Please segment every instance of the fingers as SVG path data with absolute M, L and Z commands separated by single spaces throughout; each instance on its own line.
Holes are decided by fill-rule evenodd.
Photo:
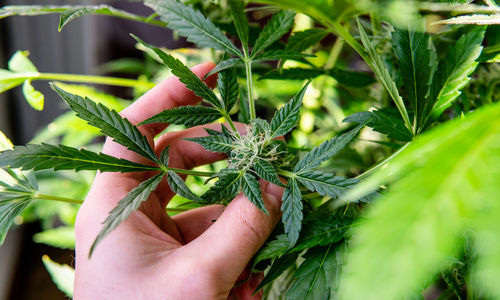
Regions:
M 242 195 L 237 196 L 226 208 L 218 220 L 201 235 L 190 243 L 181 249 L 189 255 L 200 258 L 201 264 L 208 268 L 207 272 L 211 272 L 226 282 L 234 282 L 238 277 L 255 253 L 264 243 L 272 231 L 280 217 L 280 201 L 284 188 L 262 181 L 261 188 L 264 201 L 269 214 L 267 215 L 258 209 L 255 205 L 250 202 Z
M 185 212 L 177 215 L 172 218 L 176 224 L 182 236 L 185 243 L 189 243 L 200 235 L 210 227 L 219 217 L 223 213 L 224 209 L 224 205 L 210 205 Z

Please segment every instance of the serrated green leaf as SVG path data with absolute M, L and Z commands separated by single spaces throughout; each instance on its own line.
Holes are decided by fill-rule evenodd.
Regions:
M 207 77 L 216 73 L 232 68 L 240 66 L 244 66 L 244 61 L 240 58 L 228 58 L 218 63 L 210 72 L 205 75 L 205 77 Z
M 29 144 L 25 146 L 15 146 L 13 150 L 10 150 L 0 153 L 0 167 L 20 168 L 24 170 L 31 170 L 29 169 L 40 170 L 50 169 L 59 170 L 99 170 L 102 172 L 127 172 L 150 171 L 158 171 L 159 167 L 150 166 L 123 159 L 116 158 L 102 153 L 97 153 L 82 149 L 78 149 L 62 145 L 55 146 L 48 144 L 37 145 Z
M 309 299 L 313 300 L 330 299 L 331 293 L 338 275 L 340 275 L 342 264 L 342 260 L 334 245 L 330 245 L 325 247 L 316 247 L 308 250 L 304 256 L 305 260 L 294 274 L 295 281 L 287 292 L 286 297 L 291 300 L 305 300 Z
M 275 169 L 271 163 L 267 161 L 260 158 L 254 159 L 254 163 L 252 167 L 257 174 L 263 179 L 274 184 L 281 186 L 283 186 L 283 183 L 281 182 Z
M 272 240 L 259 250 L 259 251 L 255 256 L 253 263 L 253 266 L 255 266 L 260 262 L 266 260 L 275 258 L 280 257 L 288 251 L 289 241 L 284 233 L 276 236 L 276 239 Z
M 385 184 L 390 184 L 390 188 L 383 198 L 379 199 L 353 233 L 356 244 L 350 254 L 342 284 L 342 299 L 400 299 L 409 291 L 423 289 L 430 278 L 447 265 L 450 258 L 458 254 L 460 250 L 463 236 L 470 233 L 475 234 L 476 230 L 470 231 L 470 226 L 499 212 L 495 211 L 499 191 L 500 174 L 497 168 L 491 167 L 500 164 L 500 149 L 498 145 L 498 136 L 500 132 L 500 105 L 496 103 L 469 114 L 463 119 L 458 118 L 437 127 L 421 135 L 387 164 L 365 180 L 353 191 L 345 195 L 345 200 L 354 199 Z M 481 247 L 476 250 L 481 258 Z M 391 280 L 391 285 L 384 284 L 387 280 Z M 359 272 L 361 266 L 364 272 Z
M 7 234 L 16 217 L 22 212 L 31 201 L 30 200 L 31 195 L 25 196 L 27 195 L 12 195 L 12 197 L 4 198 L 0 202 L 0 244 L 1 246 L 4 242 Z M 0 186 L 0 193 L 4 193 L 3 189 Z
M 412 129 L 411 123 L 404 103 L 399 93 L 395 83 L 391 77 L 385 64 L 367 35 L 363 27 L 357 19 L 358 28 L 362 42 L 371 60 L 371 66 L 378 79 L 387 91 L 393 100 L 401 115 L 406 125 L 411 132 Z
M 398 112 L 394 110 L 394 112 L 388 109 L 383 109 L 366 112 L 362 112 L 356 113 L 345 118 L 342 122 L 353 122 L 361 124 L 365 124 L 370 127 L 374 130 L 381 133 L 386 134 L 391 138 L 399 141 L 408 142 L 412 140 L 413 136 L 406 126 L 405 126 L 401 117 Z
M 312 28 L 302 31 L 298 31 L 294 32 L 290 37 L 286 46 L 286 50 L 298 52 L 302 52 L 319 43 L 328 33 L 327 31 L 322 29 L 316 28 Z
M 297 180 L 305 186 L 309 190 L 317 192 L 321 195 L 330 197 L 334 199 L 338 198 L 359 182 L 359 180 L 352 178 L 349 179 L 344 177 L 338 176 L 334 176 L 333 174 L 322 172 L 317 171 L 313 172 L 303 172 L 296 175 Z
M 285 233 L 290 243 L 289 246 L 290 248 L 294 246 L 298 240 L 300 231 L 302 226 L 303 212 L 302 196 L 296 179 L 293 178 L 288 181 L 287 187 L 285 189 L 282 199 L 282 203 L 281 210 L 283 213 L 282 221 L 284 225 Z
M 164 148 L 160 154 L 159 159 L 163 166 L 167 167 L 169 163 L 169 150 L 170 146 L 168 146 Z
M 59 248 L 64 249 L 75 249 L 75 231 L 74 227 L 66 226 L 64 227 L 59 227 L 50 229 L 37 233 L 33 237 L 33 242 L 40 243 Z
M 59 289 L 67 296 L 71 298 L 73 297 L 75 270 L 67 265 L 61 265 L 53 261 L 45 254 L 42 258 L 43 263 L 45 267 L 49 273 L 53 281 Z
M 185 84 L 187 88 L 193 91 L 194 93 L 210 103 L 220 110 L 222 110 L 222 106 L 220 101 L 212 90 L 195 74 L 186 66 L 182 62 L 170 55 L 166 53 L 160 49 L 147 44 L 140 39 L 136 36 L 132 35 L 133 38 L 146 47 L 154 51 L 158 55 L 165 65 L 169 67 L 174 75 L 178 77 L 181 82 Z
M 242 185 L 244 194 L 250 202 L 254 204 L 258 208 L 265 213 L 269 214 L 266 208 L 263 200 L 259 182 L 257 180 L 251 173 L 245 172 L 242 177 Z
M 103 134 L 108 136 L 118 143 L 154 162 L 159 163 L 154 151 L 144 135 L 134 126 L 126 118 L 122 118 L 116 111 L 112 110 L 101 104 L 97 104 L 90 99 L 71 94 L 62 89 L 55 84 L 51 84 L 52 87 L 70 107 L 76 113 L 78 117 L 86 121 L 91 125 L 100 129 Z
M 298 162 L 294 168 L 293 172 L 298 174 L 306 172 L 311 170 L 321 165 L 321 163 L 329 159 L 349 144 L 355 137 L 359 132 L 364 125 L 360 125 L 346 133 L 326 141 L 315 147 L 309 152 Z
M 218 135 L 217 136 L 211 135 L 213 136 L 202 137 L 190 138 L 186 138 L 186 140 L 194 142 L 202 146 L 207 150 L 212 152 L 221 153 L 230 153 L 232 149 L 232 140 L 226 136 Z
M 424 108 L 430 88 L 430 82 L 433 72 L 437 65 L 436 54 L 431 52 L 435 49 L 431 44 L 430 35 L 424 32 L 424 27 L 416 25 L 409 25 L 407 29 L 397 29 L 392 33 L 393 47 L 395 54 L 398 59 L 397 61 L 403 82 L 403 85 L 408 99 L 413 109 L 416 120 L 421 121 Z
M 101 242 L 103 238 L 120 225 L 120 223 L 128 218 L 130 214 L 137 210 L 143 202 L 147 201 L 150 195 L 157 187 L 164 177 L 165 173 L 160 173 L 140 183 L 137 187 L 133 189 L 122 199 L 118 203 L 116 207 L 112 209 L 103 224 L 101 230 L 92 245 L 89 253 L 89 257 L 91 256 L 97 245 Z
M 275 60 L 288 59 L 297 60 L 301 61 L 303 58 L 308 57 L 315 57 L 315 55 L 287 50 L 270 50 L 272 51 L 267 51 L 262 53 L 258 55 L 254 58 L 252 60 L 253 62 L 257 62 Z
M 196 202 L 203 202 L 203 200 L 192 192 L 181 177 L 174 172 L 172 171 L 168 171 L 167 181 L 169 186 L 172 190 L 172 191 L 180 196 L 185 198 Z
M 199 106 L 182 106 L 163 111 L 144 121 L 139 124 L 139 125 L 155 123 L 165 123 L 179 125 L 184 125 L 187 127 L 191 127 L 199 125 L 209 124 L 222 117 L 221 113 L 219 111 L 209 107 Z
M 30 5 L 9 5 L 0 8 L 0 19 L 11 16 L 19 15 L 22 16 L 32 16 L 52 14 L 60 13 L 61 15 L 59 26 L 59 31 L 71 21 L 81 16 L 91 14 L 113 16 L 136 21 L 142 21 L 164 26 L 166 24 L 158 20 L 152 20 L 147 17 L 130 13 L 107 5 Z
M 309 84 L 309 81 L 289 102 L 277 111 L 275 113 L 270 123 L 271 129 L 271 138 L 275 138 L 284 135 L 293 129 L 296 125 L 300 117 L 300 111 L 302 104 L 302 100 Z
M 450 47 L 444 59 L 440 61 L 437 71 L 434 76 L 431 87 L 429 105 L 427 108 L 427 112 L 432 114 L 434 118 L 440 115 L 444 110 L 448 108 L 455 99 L 460 95 L 460 90 L 471 80 L 468 76 L 474 71 L 478 64 L 476 60 L 481 53 L 483 47 L 481 45 L 484 38 L 485 31 L 485 27 L 477 27 L 460 37 L 454 46 Z
M 31 80 L 25 80 L 22 88 L 23 94 L 25 98 L 30 105 L 32 107 L 36 110 L 40 111 L 43 110 L 44 104 L 44 95 L 40 92 L 34 89 L 34 88 L 31 84 Z
M 144 3 L 156 11 L 163 21 L 168 23 L 168 27 L 178 32 L 179 35 L 187 38 L 187 40 L 196 44 L 200 47 L 206 47 L 224 51 L 237 56 L 244 57 L 241 52 L 224 34 L 221 30 L 216 27 L 210 20 L 203 16 L 200 12 L 195 10 L 191 7 L 175 0 L 145 0 Z
M 223 103 L 225 108 L 226 112 L 229 113 L 236 103 L 238 101 L 239 93 L 238 77 L 236 72 L 234 68 L 232 69 L 223 71 L 219 73 L 217 82 L 217 86 Z
M 10 59 L 8 63 L 8 67 L 10 71 L 14 72 L 19 73 L 38 72 L 37 68 L 34 65 L 28 58 L 29 54 L 29 51 L 23 51 L 19 50 L 14 53 L 14 54 Z
M 224 202 L 232 200 L 236 196 L 240 190 L 243 175 L 242 171 L 231 169 L 224 169 L 222 174 L 211 188 L 201 197 L 205 203 L 209 203 Z
M 242 0 L 229 0 L 228 5 L 230 9 L 233 20 L 234 25 L 236 29 L 238 36 L 246 53 L 248 53 L 249 28 L 248 20 L 245 12 L 244 1 Z
M 262 30 L 257 39 L 255 43 L 253 48 L 251 57 L 254 58 L 255 57 L 269 46 L 280 38 L 290 30 L 294 22 L 295 13 L 292 11 L 280 11 L 272 16 L 271 20 L 268 23 Z
M 356 87 L 363 87 L 375 82 L 375 79 L 370 75 L 364 72 L 353 71 L 336 68 L 328 70 L 317 68 L 286 68 L 288 69 L 273 70 L 258 78 L 260 80 L 264 79 L 285 80 L 299 80 L 312 79 L 322 75 L 327 75 L 335 79 L 339 83 L 345 86 Z
M 296 245 L 292 248 L 288 249 L 287 253 L 295 252 L 299 252 L 303 250 L 317 246 L 327 246 L 333 243 L 336 243 L 342 240 L 353 225 L 354 218 L 345 216 L 343 210 L 334 214 L 326 210 L 317 210 L 308 215 L 303 222 L 303 227 L 299 238 Z
M 271 266 L 270 270 L 266 274 L 261 282 L 254 292 L 255 293 L 274 281 L 277 278 L 284 272 L 288 269 L 293 266 L 298 257 L 298 253 L 292 253 L 276 258 Z

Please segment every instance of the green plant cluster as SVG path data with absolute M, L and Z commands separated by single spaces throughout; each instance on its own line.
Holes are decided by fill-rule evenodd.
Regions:
M 499 6 L 488 0 L 485 4 L 391 1 L 299 1 L 295 0 L 255 1 L 273 6 L 247 6 L 242 0 L 228 0 L 218 4 L 202 1 L 144 0 L 156 13 L 146 18 L 106 6 L 7 6 L 0 9 L 0 16 L 60 13 L 60 29 L 73 19 L 88 14 L 105 14 L 169 28 L 199 47 L 215 50 L 218 64 L 208 75 L 219 73 L 215 92 L 187 67 L 186 58 L 135 39 L 151 59 L 161 64 L 204 101 L 199 105 L 168 109 L 135 126 L 115 112 L 127 105 L 122 100 L 61 83 L 51 85 L 72 110 L 56 122 L 71 120 L 90 137 L 70 145 L 42 143 L 13 147 L 5 136 L 0 136 L 0 236 L 2 240 L 16 217 L 40 199 L 71 203 L 80 201 L 41 193 L 37 183 L 50 170 L 98 170 L 104 172 L 158 172 L 135 188 L 110 212 L 92 248 L 142 204 L 165 176 L 180 205 L 167 208 L 174 212 L 214 203 L 227 204 L 240 192 L 267 214 L 258 180 L 263 179 L 285 188 L 282 200 L 282 222 L 253 260 L 253 271 L 265 271 L 265 278 L 256 291 L 263 289 L 268 299 L 421 299 L 430 291 L 438 291 L 441 299 L 500 299 L 500 290 L 495 283 L 500 274 L 500 207 L 498 203 L 500 175 L 498 170 L 500 118 L 498 61 L 500 56 Z M 187 139 L 212 152 L 225 153 L 227 161 L 201 170 L 183 170 L 169 167 L 168 147 L 158 157 L 136 126 L 153 123 L 168 123 L 183 128 L 215 123 L 221 123 L 220 130 L 206 129 L 207 136 Z M 23 51 L 15 53 L 7 70 L 0 70 L 0 92 L 22 84 L 25 97 L 35 109 L 43 109 L 43 96 L 33 88 L 30 81 L 41 79 L 132 86 L 142 91 L 154 85 L 142 76 L 138 80 L 93 76 L 39 73 Z M 151 161 L 151 165 L 140 164 L 80 147 L 101 133 Z M 70 222 L 56 233 L 37 236 L 43 242 L 64 247 Z M 247 16 L 253 11 L 273 14 L 263 27 Z M 44 258 L 50 273 L 68 272 L 67 268 Z M 265 113 L 282 101 L 283 95 L 295 94 L 272 114 Z M 35 142 L 71 133 L 60 131 L 56 135 L 45 132 Z M 293 29 L 304 18 L 310 25 L 306 30 Z M 68 295 L 72 290 L 54 274 L 55 279 Z M 368 69 L 348 66 L 363 60 Z M 244 123 L 244 130 L 238 131 L 236 121 Z M 189 176 L 185 182 L 179 174 Z

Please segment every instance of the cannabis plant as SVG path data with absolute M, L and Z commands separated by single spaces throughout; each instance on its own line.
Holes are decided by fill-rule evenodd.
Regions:
M 152 172 L 156 173 L 133 189 L 109 214 L 90 251 L 146 200 L 164 177 L 177 195 L 197 205 L 227 204 L 241 191 L 257 207 L 267 214 L 259 186 L 259 178 L 284 187 L 281 223 L 252 261 L 253 271 L 265 271 L 265 278 L 256 290 L 264 289 L 267 298 L 306 299 L 387 299 L 420 298 L 425 290 L 438 290 L 443 298 L 450 297 L 480 299 L 500 296 L 500 291 L 494 283 L 500 274 L 498 182 L 498 143 L 500 108 L 497 101 L 500 31 L 489 24 L 498 24 L 500 9 L 493 1 L 485 1 L 486 5 L 391 1 L 254 1 L 274 5 L 246 8 L 242 1 L 228 0 L 225 7 L 197 2 L 204 12 L 176 0 L 144 0 L 156 13 L 147 18 L 104 6 L 9 6 L 0 10 L 0 16 L 61 13 L 60 29 L 73 19 L 86 14 L 112 15 L 157 26 L 166 26 L 201 48 L 209 48 L 217 52 L 218 64 L 207 76 L 218 73 L 216 92 L 212 90 L 178 58 L 133 36 L 141 48 L 163 64 L 203 101 L 200 105 L 180 107 L 164 111 L 134 126 L 113 109 L 70 91 L 68 86 L 57 82 L 50 84 L 77 116 L 115 141 L 149 160 L 150 164 L 142 164 L 96 152 L 64 145 L 34 144 L 13 147 L 4 136 L 1 146 L 0 237 L 4 237 L 13 220 L 31 200 L 56 198 L 39 193 L 32 170 L 98 170 L 102 172 Z M 136 126 L 154 123 L 167 123 L 186 127 L 201 126 L 215 122 L 221 125 L 219 130 L 206 129 L 206 136 L 187 139 L 209 151 L 226 154 L 227 159 L 223 166 L 211 171 L 187 170 L 169 167 L 168 147 L 158 157 Z M 24 52 L 18 52 L 7 70 L 0 72 L 0 92 L 22 84 L 25 96 L 35 108 L 42 109 L 43 99 L 31 85 L 31 80 L 41 79 L 91 82 L 148 88 L 153 84 L 149 82 L 111 78 L 58 76 L 38 73 Z M 273 83 L 265 92 L 272 94 L 279 86 L 291 81 L 300 81 L 293 97 L 271 115 L 265 115 L 262 92 L 265 80 Z M 255 26 L 246 13 L 254 10 L 272 11 L 272 16 L 263 27 Z M 315 135 L 321 137 L 320 141 L 303 128 L 293 129 L 312 115 L 317 117 Z M 293 30 L 294 22 L 305 15 L 310 18 L 312 27 L 301 31 Z M 372 72 L 352 70 L 346 66 L 359 64 L 356 53 Z M 304 101 L 311 89 L 319 95 L 320 105 Z M 205 16 L 211 8 L 217 10 L 222 16 L 217 22 Z M 324 44 L 333 34 L 338 38 L 326 52 Z M 360 146 L 367 133 L 376 146 Z M 190 178 L 203 178 L 197 189 Z M 348 167 L 335 169 L 335 163 L 344 162 Z M 238 131 L 236 121 L 244 123 L 244 130 Z M 472 81 L 470 77 L 476 68 L 481 69 Z M 346 43 L 353 51 L 341 51 Z M 305 143 L 298 142 L 302 136 L 310 140 Z M 437 13 L 442 19 L 433 22 Z

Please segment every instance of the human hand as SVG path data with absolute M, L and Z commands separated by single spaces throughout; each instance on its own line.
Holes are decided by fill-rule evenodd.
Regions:
M 95 250 L 91 259 L 87 258 L 90 248 L 108 214 L 125 195 L 151 174 L 139 173 L 98 173 L 87 197 L 78 214 L 75 226 L 76 234 L 76 254 L 75 299 L 224 299 L 228 298 L 247 299 L 261 299 L 260 295 L 252 296 L 261 276 L 255 274 L 246 282 L 233 289 L 235 282 L 249 276 L 248 263 L 270 234 L 280 217 L 280 201 L 283 191 L 281 187 L 261 181 L 261 188 L 268 215 L 262 212 L 242 195 L 237 196 L 228 206 L 212 205 L 184 212 L 171 218 L 166 214 L 165 207 L 174 195 L 164 180 L 145 202 L 101 242 Z M 139 129 L 147 138 L 158 154 L 169 145 L 170 167 L 186 169 L 224 159 L 223 155 L 206 151 L 199 145 L 182 139 L 207 135 L 203 128 L 215 129 L 220 126 L 203 126 L 165 134 L 154 141 L 154 137 L 164 129 L 165 124 L 140 125 Z M 179 106 L 197 104 L 201 99 L 188 90 L 174 76 L 160 83 L 120 114 L 136 124 L 164 110 Z M 148 163 L 145 159 L 108 139 L 104 146 L 103 153 L 137 162 Z M 213 68 L 213 64 L 207 63 L 194 67 L 193 72 L 202 77 Z M 206 83 L 212 88 L 215 84 L 215 76 L 206 78 Z M 244 126 L 239 126 L 239 130 L 244 131 Z

